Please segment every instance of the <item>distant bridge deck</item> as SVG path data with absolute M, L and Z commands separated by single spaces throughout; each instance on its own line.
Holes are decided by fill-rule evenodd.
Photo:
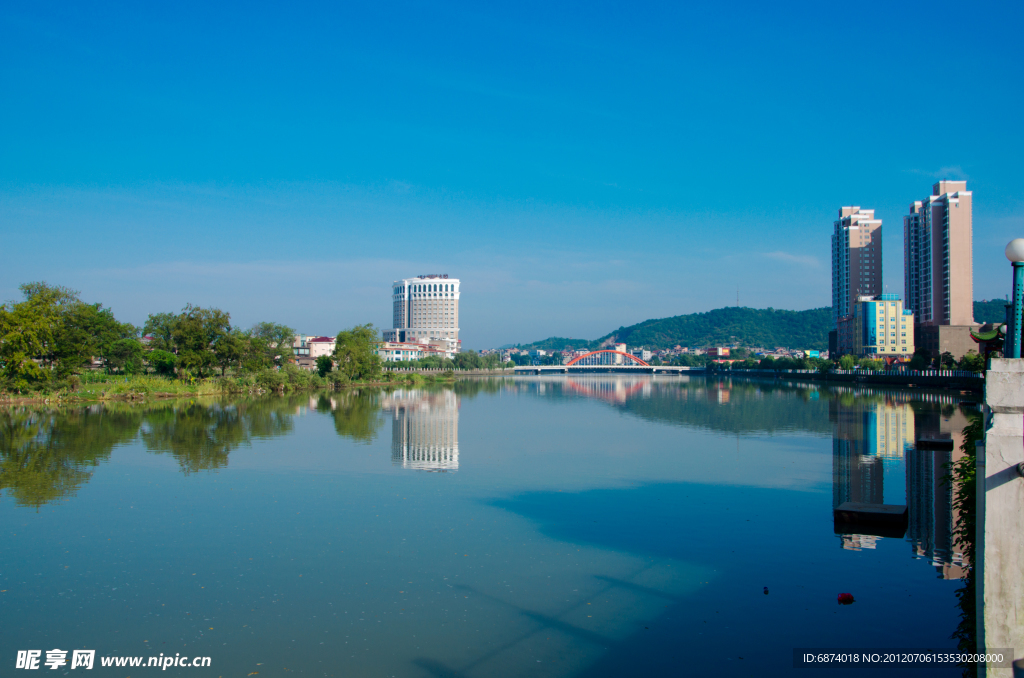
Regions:
M 666 374 L 675 375 L 704 374 L 706 370 L 702 367 L 635 365 L 576 365 L 538 366 L 521 366 L 515 368 L 515 374 L 522 375 L 584 374 L 607 373 L 642 374 Z

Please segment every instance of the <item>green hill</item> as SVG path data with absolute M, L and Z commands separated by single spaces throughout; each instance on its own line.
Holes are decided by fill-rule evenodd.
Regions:
M 1005 306 L 1008 302 L 1004 299 L 995 299 L 989 300 L 973 301 L 973 313 L 975 322 L 980 323 L 996 322 L 1001 323 L 1005 321 Z
M 519 347 L 526 349 L 561 350 L 567 347 L 594 349 L 604 344 L 625 343 L 631 347 L 668 348 L 678 345 L 695 347 L 734 344 L 769 348 L 780 347 L 825 350 L 828 346 L 828 334 L 831 324 L 831 309 L 827 307 L 800 311 L 727 307 L 706 312 L 645 321 L 628 327 L 623 327 L 594 341 L 555 337 Z
M 768 348 L 780 347 L 825 350 L 828 346 L 828 333 L 831 326 L 831 309 L 827 307 L 800 311 L 738 307 L 727 307 L 706 312 L 649 320 L 627 327 L 622 327 L 596 340 L 555 337 L 520 346 L 518 348 L 557 351 L 567 348 L 582 349 L 595 349 L 611 343 L 626 343 L 629 347 L 670 348 L 676 345 L 695 347 L 735 344 Z M 974 320 L 979 323 L 1004 321 L 1005 299 L 973 301 Z

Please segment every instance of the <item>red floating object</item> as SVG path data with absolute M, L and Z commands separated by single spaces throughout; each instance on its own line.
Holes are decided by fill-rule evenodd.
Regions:
M 854 598 L 852 594 L 848 593 L 840 593 L 838 596 L 838 603 L 844 605 L 848 605 L 854 603 Z

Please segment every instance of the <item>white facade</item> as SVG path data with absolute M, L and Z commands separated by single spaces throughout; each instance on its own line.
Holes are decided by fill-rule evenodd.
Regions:
M 461 344 L 459 337 L 459 320 L 460 280 L 449 277 L 445 274 L 431 274 L 395 281 L 392 290 L 393 312 L 393 329 L 384 330 L 383 339 L 390 342 L 444 342 L 446 351 L 452 353 L 458 352 Z
M 383 341 L 378 348 L 378 355 L 382 361 L 389 362 L 417 360 L 427 357 L 434 356 L 450 359 L 454 357 L 454 353 L 447 350 L 442 342 L 401 342 Z
M 307 340 L 307 345 L 309 349 L 309 357 L 314 360 L 321 356 L 333 356 L 336 343 L 336 337 L 330 337 L 322 336 Z

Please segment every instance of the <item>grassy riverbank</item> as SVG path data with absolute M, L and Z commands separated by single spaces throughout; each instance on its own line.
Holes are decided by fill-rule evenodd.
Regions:
M 246 394 L 285 393 L 303 391 L 339 390 L 356 387 L 375 386 L 412 386 L 455 381 L 451 372 L 428 375 L 385 372 L 373 378 L 353 381 L 338 372 L 329 373 L 326 377 L 290 366 L 278 370 L 265 370 L 256 373 L 199 378 L 180 379 L 153 374 L 141 375 L 112 375 L 95 372 L 77 375 L 57 389 L 24 394 L 0 394 L 0 403 L 13 404 L 52 401 L 79 402 L 210 396 L 233 394 Z

